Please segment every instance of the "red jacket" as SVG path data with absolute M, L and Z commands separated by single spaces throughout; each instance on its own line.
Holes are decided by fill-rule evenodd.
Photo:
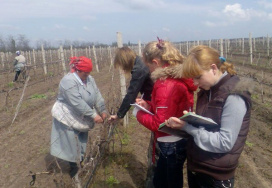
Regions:
M 181 78 L 180 73 L 181 71 L 174 66 L 169 67 L 156 69 L 152 74 L 152 78 L 156 80 L 153 88 L 151 100 L 150 105 L 150 111 L 155 114 L 153 116 L 142 111 L 137 112 L 137 120 L 143 125 L 150 130 L 154 132 L 155 137 L 154 142 L 156 141 L 158 137 L 167 136 L 168 134 L 158 131 L 159 125 L 169 118 L 174 116 L 175 117 L 179 117 L 183 115 L 183 111 L 186 110 L 193 109 L 194 97 L 193 93 L 197 88 L 193 83 L 193 79 L 187 79 Z

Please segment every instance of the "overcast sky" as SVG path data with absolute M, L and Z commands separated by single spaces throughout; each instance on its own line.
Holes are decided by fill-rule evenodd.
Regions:
M 15 35 L 22 34 L 32 41 L 43 39 L 52 41 L 63 40 L 74 40 L 96 42 L 110 44 L 116 41 L 116 31 L 122 32 L 123 38 L 123 42 L 127 43 L 129 41 L 135 43 L 141 41 L 144 43 L 153 40 L 158 36 L 163 39 L 175 42 L 181 41 L 200 40 L 217 39 L 221 38 L 226 39 L 248 37 L 251 31 L 253 37 L 268 36 L 272 37 L 272 0 L 247 0 L 239 1 L 229 0 L 225 1 L 213 0 L 131 0 L 0 0 L 0 36 L 5 37 L 9 35 Z

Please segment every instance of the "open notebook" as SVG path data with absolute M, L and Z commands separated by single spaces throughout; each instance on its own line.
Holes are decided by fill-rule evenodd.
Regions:
M 188 112 L 188 113 L 179 118 L 179 119 L 183 120 L 196 127 L 202 126 L 207 128 L 211 128 L 215 126 L 217 126 L 219 125 L 210 118 L 205 117 L 195 114 L 191 112 Z M 161 123 L 158 129 L 158 130 L 169 134 L 177 136 L 184 137 L 188 136 L 188 135 L 185 131 L 178 129 L 173 129 L 169 127 L 166 126 L 165 123 Z
M 139 110 L 141 110 L 149 114 L 153 115 L 155 115 L 143 107 L 139 105 L 136 103 L 133 104 L 131 104 L 129 105 L 136 107 L 134 108 L 139 108 Z

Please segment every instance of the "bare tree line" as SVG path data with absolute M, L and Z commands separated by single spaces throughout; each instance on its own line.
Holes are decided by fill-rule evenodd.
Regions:
M 19 34 L 15 36 L 13 35 L 4 36 L 0 34 L 0 52 L 11 52 L 13 53 L 18 50 L 25 51 L 29 51 L 34 49 L 39 50 L 42 44 L 45 50 L 53 49 L 57 49 L 60 47 L 58 46 L 63 46 L 64 49 L 69 49 L 72 45 L 74 49 L 75 48 L 85 48 L 89 46 L 103 47 L 107 47 L 110 45 L 97 42 L 84 41 L 74 40 L 69 40 L 67 39 L 63 40 L 59 40 L 55 42 L 49 41 L 51 40 L 39 39 L 34 42 L 31 42 L 31 41 L 27 36 L 23 34 Z M 117 47 L 117 42 L 111 42 L 113 43 L 109 46 Z M 124 44 L 125 46 L 128 45 L 132 45 L 129 41 L 128 44 Z
M 29 39 L 27 39 L 25 35 L 22 35 L 20 34 L 16 36 L 10 35 L 5 38 L 1 35 L 0 36 L 0 51 L 3 52 L 15 52 L 17 50 L 29 50 L 31 49 L 29 43 L 30 43 Z

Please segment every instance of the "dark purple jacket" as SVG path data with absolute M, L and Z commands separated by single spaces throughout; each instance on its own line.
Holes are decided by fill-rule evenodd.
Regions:
M 211 89 L 212 96 L 209 102 L 209 91 L 200 90 L 197 101 L 196 112 L 198 114 L 213 119 L 220 126 L 207 130 L 213 132 L 218 132 L 220 128 L 221 124 L 221 117 L 224 105 L 227 98 L 230 94 L 236 94 L 240 96 L 244 99 L 247 106 L 247 111 L 244 117 L 242 125 L 236 141 L 232 149 L 227 153 L 214 153 L 203 150 L 196 145 L 192 137 L 190 137 L 188 142 L 187 157 L 188 162 L 187 163 L 189 171 L 203 173 L 209 175 L 218 180 L 225 180 L 234 177 L 235 170 L 238 165 L 238 160 L 244 147 L 249 128 L 250 121 L 251 103 L 250 93 L 246 91 L 239 91 L 239 86 L 236 86 L 240 79 L 236 76 L 231 76 L 228 74 L 213 87 Z

